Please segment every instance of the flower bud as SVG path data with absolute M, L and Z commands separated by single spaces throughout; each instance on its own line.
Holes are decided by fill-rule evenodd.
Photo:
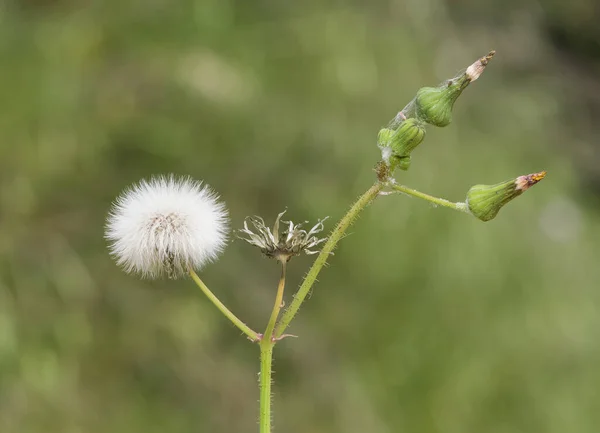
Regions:
M 395 132 L 393 129 L 384 128 L 379 131 L 378 136 L 378 145 L 380 148 L 387 147 L 391 147 L 391 144 L 393 136 Z
M 395 155 L 401 157 L 409 156 L 412 150 L 418 146 L 425 138 L 425 125 L 420 121 L 410 117 L 403 122 L 393 136 L 390 145 Z
M 399 168 L 407 171 L 411 164 L 410 154 L 423 140 L 425 136 L 425 127 L 424 123 L 414 118 L 410 118 L 403 121 L 396 130 L 389 128 L 381 129 L 378 135 L 378 145 L 381 149 L 383 158 L 392 169 Z
M 426 122 L 435 126 L 444 127 L 451 123 L 452 117 L 452 109 L 455 102 L 462 92 L 468 85 L 470 81 L 466 74 L 457 78 L 450 80 L 445 84 L 439 87 L 423 87 L 417 92 L 416 101 L 417 115 Z
M 540 181 L 546 176 L 546 171 L 526 175 L 494 185 L 474 185 L 468 192 L 466 201 L 470 212 L 476 217 L 484 222 L 495 218 L 500 209 L 506 204 Z
M 469 66 L 464 73 L 448 81 L 444 85 L 437 87 L 425 87 L 420 89 L 417 94 L 415 101 L 417 116 L 429 123 L 435 126 L 442 127 L 447 126 L 451 121 L 452 109 L 455 102 L 465 88 L 472 82 L 479 78 L 496 52 L 492 50 L 489 54 L 479 59 Z

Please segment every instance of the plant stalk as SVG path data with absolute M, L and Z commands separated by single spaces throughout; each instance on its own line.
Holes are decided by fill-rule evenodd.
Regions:
M 381 182 L 377 182 L 358 199 L 341 219 L 330 235 L 323 247 L 294 297 L 290 305 L 283 314 L 275 329 L 274 338 L 280 338 L 299 309 L 312 287 L 320 271 L 325 264 L 329 256 L 343 236 L 346 231 L 356 219 L 360 212 L 368 206 L 378 195 L 385 185 Z
M 278 316 L 283 304 L 283 297 L 285 285 L 286 273 L 286 262 L 281 262 L 282 268 L 280 280 L 278 286 L 275 302 L 267 327 L 263 335 L 263 340 L 273 341 L 273 332 L 274 331 Z
M 271 433 L 271 403 L 272 363 L 273 349 L 275 343 L 267 339 L 263 339 L 260 344 L 260 374 L 259 378 L 260 390 L 260 433 Z
M 390 184 L 389 186 L 395 191 L 399 192 L 422 199 L 430 202 L 434 204 L 452 209 L 460 212 L 469 213 L 467 205 L 465 202 L 453 202 L 440 198 L 429 195 L 405 186 L 398 184 Z
M 198 276 L 193 269 L 189 268 L 189 273 L 196 284 L 208 298 L 219 310 L 226 317 L 245 334 L 247 335 L 250 340 L 254 342 L 260 340 L 259 334 L 251 329 L 244 323 L 221 302 L 209 289 Z
M 282 307 L 286 275 L 286 261 L 281 261 L 282 269 L 274 305 L 267 327 L 262 337 L 260 344 L 261 353 L 260 358 L 261 362 L 260 379 L 260 433 L 271 433 L 271 394 L 272 372 L 272 361 L 273 349 L 276 341 L 273 337 L 273 333 L 279 313 Z

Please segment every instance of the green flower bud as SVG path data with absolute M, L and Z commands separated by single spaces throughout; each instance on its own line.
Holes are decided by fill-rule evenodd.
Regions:
M 391 147 L 391 144 L 393 136 L 395 132 L 393 129 L 384 128 L 379 131 L 378 136 L 378 145 L 380 148 L 383 147 Z
M 444 127 L 451 123 L 452 117 L 452 109 L 455 102 L 462 92 L 468 85 L 470 81 L 466 74 L 454 79 L 450 80 L 444 85 L 436 88 L 430 87 L 421 88 L 417 93 L 416 99 L 417 115 L 429 124 L 440 127 Z
M 419 90 L 415 99 L 416 112 L 416 116 L 430 124 L 440 127 L 444 127 L 451 123 L 452 117 L 452 108 L 457 99 L 465 88 L 472 82 L 479 78 L 494 55 L 496 51 L 490 51 L 487 55 L 479 59 L 467 68 L 464 73 L 446 82 L 445 84 L 438 87 L 424 87 Z M 411 103 L 403 111 L 408 115 L 408 110 L 413 108 Z
M 396 167 L 407 171 L 411 164 L 410 153 L 423 141 L 425 134 L 425 127 L 424 123 L 414 118 L 403 120 L 399 125 L 396 130 L 389 128 L 380 129 L 378 136 L 378 145 L 381 149 L 383 159 L 393 171 Z
M 540 181 L 546 176 L 546 171 L 526 175 L 494 185 L 475 185 L 467 192 L 467 205 L 471 213 L 476 217 L 484 222 L 495 218 L 501 208 L 506 204 Z
M 396 156 L 403 157 L 409 156 L 412 150 L 418 146 L 425 138 L 425 125 L 420 121 L 413 118 L 409 118 L 402 122 L 400 126 L 393 136 L 391 142 L 390 146 Z

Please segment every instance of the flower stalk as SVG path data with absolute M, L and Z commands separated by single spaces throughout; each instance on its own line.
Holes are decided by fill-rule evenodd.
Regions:
M 274 337 L 279 338 L 282 336 L 313 286 L 320 271 L 325 264 L 329 256 L 333 251 L 347 230 L 356 219 L 362 210 L 363 210 L 377 197 L 384 187 L 384 183 L 377 182 L 361 196 L 341 219 L 336 226 L 325 243 L 321 251 L 307 274 L 289 306 L 285 311 L 275 329 Z
M 281 264 L 282 270 L 275 301 L 271 316 L 266 329 L 263 335 L 263 340 L 274 341 L 273 334 L 274 329 L 276 324 L 279 313 L 283 305 L 283 297 L 285 285 L 286 274 L 286 270 L 287 262 L 283 261 Z
M 283 297 L 285 285 L 287 261 L 282 261 L 281 264 L 282 269 L 273 309 L 266 329 L 260 342 L 260 358 L 261 362 L 260 369 L 260 433 L 271 433 L 271 403 L 272 363 L 273 349 L 276 342 L 273 333 L 279 313 L 283 305 Z
M 274 342 L 264 339 L 260 343 L 260 373 L 259 377 L 260 393 L 260 417 L 259 421 L 260 433 L 271 433 L 271 406 L 272 364 Z
M 196 284 L 207 297 L 219 310 L 227 318 L 252 341 L 255 342 L 260 340 L 260 335 L 249 327 L 243 322 L 220 301 L 204 283 L 199 277 L 193 269 L 189 269 L 189 273 L 191 277 Z
M 277 324 L 277 318 L 282 307 L 286 272 L 286 261 L 282 261 L 282 272 L 272 313 L 269 322 L 260 342 L 260 420 L 260 433 L 271 433 L 271 400 L 272 366 L 273 349 L 277 341 L 282 338 L 287 327 L 299 309 L 312 287 L 320 271 L 326 262 L 328 257 L 332 252 L 347 230 L 365 208 L 376 198 L 385 185 L 381 182 L 377 182 L 361 196 L 339 222 L 327 240 L 308 273 L 289 307 L 285 312 Z
M 396 192 L 403 193 L 415 197 L 428 201 L 433 204 L 449 208 L 460 212 L 469 213 L 469 211 L 466 203 L 462 202 L 452 202 L 448 200 L 430 195 L 408 187 L 400 184 L 393 183 L 389 186 Z

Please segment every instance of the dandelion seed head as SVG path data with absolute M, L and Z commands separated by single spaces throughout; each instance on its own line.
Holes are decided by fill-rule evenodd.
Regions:
M 149 181 L 143 180 L 124 191 L 115 201 L 107 219 L 105 236 L 109 243 L 109 250 L 119 266 L 129 273 L 140 273 L 143 277 L 156 278 L 166 275 L 171 278 L 176 278 L 187 273 L 189 268 L 198 270 L 208 263 L 215 260 L 223 250 L 227 242 L 228 224 L 228 214 L 224 204 L 218 200 L 218 195 L 205 185 L 188 177 L 171 176 L 152 177 Z

